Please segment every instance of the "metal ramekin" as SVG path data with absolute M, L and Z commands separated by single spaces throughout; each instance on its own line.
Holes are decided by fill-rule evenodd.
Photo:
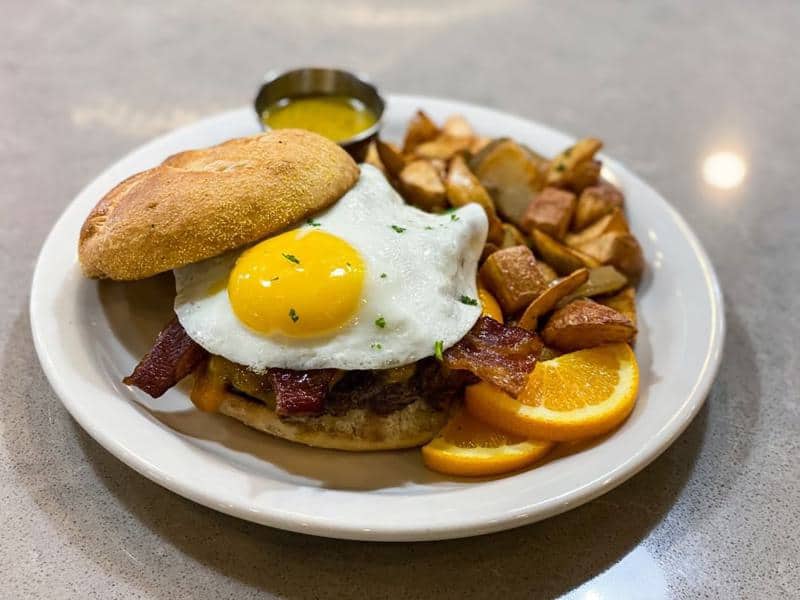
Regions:
M 375 87 L 363 78 L 343 70 L 323 68 L 301 68 L 283 72 L 269 72 L 254 101 L 254 107 L 262 127 L 267 128 L 262 119 L 263 112 L 270 105 L 282 99 L 315 95 L 339 95 L 351 97 L 362 101 L 377 117 L 375 124 L 354 136 L 338 143 L 357 161 L 363 162 L 370 141 L 376 137 L 381 127 L 385 103 Z

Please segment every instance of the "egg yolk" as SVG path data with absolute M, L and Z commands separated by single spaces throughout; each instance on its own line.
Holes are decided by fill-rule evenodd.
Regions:
M 361 300 L 365 274 L 364 262 L 358 251 L 342 239 L 323 231 L 304 228 L 287 232 L 266 240 L 248 249 L 238 258 L 228 280 L 228 295 L 233 311 L 239 320 L 255 331 L 266 334 L 276 332 L 292 337 L 308 337 L 330 333 L 348 324 L 358 307 Z

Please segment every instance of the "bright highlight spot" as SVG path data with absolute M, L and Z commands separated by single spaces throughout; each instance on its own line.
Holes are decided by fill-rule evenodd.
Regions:
M 702 168 L 703 178 L 706 183 L 714 187 L 721 189 L 731 189 L 740 185 L 744 179 L 747 171 L 747 166 L 743 158 L 739 155 L 733 152 L 725 151 L 720 151 L 708 155 L 703 162 Z

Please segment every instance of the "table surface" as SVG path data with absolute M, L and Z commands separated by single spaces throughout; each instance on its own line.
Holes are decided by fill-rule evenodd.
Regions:
M 800 132 L 797 124 L 800 8 L 795 2 L 768 2 L 756 11 L 750 2 L 586 2 L 532 3 L 521 0 L 385 3 L 344 0 L 297 3 L 107 2 L 6 2 L 0 33 L 0 173 L 0 280 L 4 282 L 0 303 L 0 519 L 5 533 L 0 549 L 0 597 L 119 598 L 526 597 L 622 598 L 787 597 L 800 590 L 800 520 L 799 310 L 800 207 L 795 186 Z M 517 113 L 576 134 L 593 134 L 605 140 L 608 151 L 656 187 L 691 223 L 715 263 L 725 295 L 728 330 L 722 367 L 704 409 L 671 448 L 635 478 L 594 502 L 544 522 L 480 538 L 433 543 L 388 544 L 333 541 L 278 531 L 219 514 L 170 493 L 124 466 L 86 435 L 62 408 L 42 373 L 33 350 L 27 308 L 30 280 L 38 249 L 57 216 L 74 195 L 105 166 L 150 137 L 215 112 L 247 103 L 262 73 L 273 67 L 315 63 L 339 65 L 370 73 L 384 90 L 457 98 Z M 715 188 L 704 180 L 703 159 L 722 149 L 739 154 L 749 169 L 743 183 L 730 189 Z

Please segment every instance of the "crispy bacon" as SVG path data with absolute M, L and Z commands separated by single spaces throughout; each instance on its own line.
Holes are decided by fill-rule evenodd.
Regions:
M 323 369 L 307 371 L 299 371 L 273 368 L 268 371 L 268 377 L 276 396 L 276 413 L 280 416 L 314 415 L 324 413 L 325 400 L 337 369 Z
M 536 335 L 524 329 L 504 325 L 488 317 L 481 317 L 466 336 L 444 353 L 444 364 L 450 368 L 466 370 L 482 379 L 495 385 L 515 397 L 521 392 L 542 348 L 542 343 Z
M 169 389 L 194 370 L 197 365 L 207 356 L 207 352 L 189 337 L 176 317 L 166 325 L 159 334 L 152 348 L 142 359 L 131 374 L 123 379 L 123 383 L 137 387 L 154 398 L 160 397 Z

